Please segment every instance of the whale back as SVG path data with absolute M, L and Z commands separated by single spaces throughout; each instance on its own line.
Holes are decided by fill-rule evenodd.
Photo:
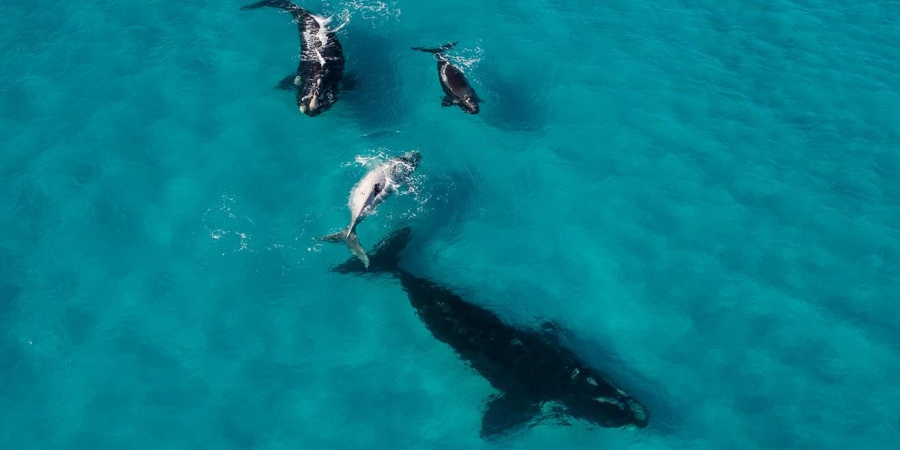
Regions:
M 370 171 L 352 188 L 348 201 L 348 207 L 351 213 L 351 228 L 361 222 L 363 218 L 383 201 L 384 197 L 379 198 L 379 194 L 383 193 L 389 181 L 387 176 L 386 167 L 382 164 Z
M 480 100 L 474 90 L 470 85 L 462 70 L 445 59 L 438 59 L 438 70 L 441 84 L 444 91 L 452 100 L 453 103 L 458 104 L 465 112 L 476 115 L 479 111 L 479 104 Z

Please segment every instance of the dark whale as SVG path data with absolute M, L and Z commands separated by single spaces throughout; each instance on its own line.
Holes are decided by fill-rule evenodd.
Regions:
M 479 104 L 481 100 L 469 84 L 463 72 L 443 56 L 443 52 L 454 47 L 458 43 L 454 42 L 437 48 L 414 47 L 411 49 L 434 54 L 437 60 L 437 68 L 440 82 L 445 95 L 442 101 L 442 106 L 458 105 L 464 111 L 471 114 L 477 114 L 479 111 Z
M 338 98 L 339 86 L 343 77 L 345 62 L 342 47 L 334 32 L 327 27 L 327 19 L 317 16 L 294 4 L 289 0 L 265 0 L 244 6 L 240 10 L 248 10 L 266 7 L 280 8 L 290 12 L 298 26 L 301 44 L 300 60 L 296 73 L 287 77 L 278 84 L 281 89 L 296 89 L 297 104 L 300 111 L 309 116 L 316 116 L 329 108 Z
M 419 318 L 437 339 L 447 344 L 500 393 L 490 396 L 482 419 L 481 437 L 493 438 L 526 424 L 534 424 L 536 420 L 547 413 L 544 407 L 549 406 L 552 414 L 580 419 L 603 427 L 646 426 L 650 417 L 647 408 L 581 360 L 576 354 L 564 346 L 552 327 L 546 325 L 542 331 L 524 330 L 504 324 L 494 313 L 466 301 L 446 288 L 426 279 L 414 275 L 399 267 L 400 254 L 410 239 L 411 231 L 408 227 L 395 232 L 380 243 L 371 255 L 367 273 L 390 273 L 398 278 Z M 353 259 L 333 268 L 337 273 L 362 273 L 367 271 L 358 260 Z

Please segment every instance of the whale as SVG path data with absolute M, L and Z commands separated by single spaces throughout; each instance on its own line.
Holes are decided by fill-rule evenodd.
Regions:
M 348 206 L 351 216 L 349 225 L 343 230 L 321 237 L 321 240 L 336 243 L 344 242 L 352 254 L 362 263 L 364 267 L 368 267 L 369 261 L 367 254 L 359 242 L 356 232 L 356 227 L 402 184 L 406 182 L 421 161 L 421 154 L 414 150 L 390 159 L 376 166 L 363 176 L 350 191 Z
M 411 227 L 405 227 L 392 233 L 375 246 L 366 269 L 356 260 L 350 260 L 332 268 L 332 272 L 345 274 L 390 275 L 398 279 L 416 314 L 436 339 L 451 347 L 467 365 L 487 380 L 497 392 L 488 397 L 481 421 L 480 434 L 485 440 L 495 439 L 526 427 L 534 426 L 549 418 L 568 424 L 567 418 L 577 419 L 602 427 L 644 428 L 649 424 L 650 412 L 644 405 L 583 360 L 563 343 L 559 327 L 551 322 L 544 323 L 539 331 L 509 325 L 492 312 L 468 301 L 438 283 L 413 274 L 401 267 L 402 254 L 412 234 Z
M 445 95 L 442 100 L 442 107 L 448 107 L 454 105 L 458 106 L 467 113 L 472 114 L 478 114 L 480 110 L 479 104 L 482 100 L 477 95 L 469 83 L 461 69 L 454 65 L 444 56 L 444 52 L 456 46 L 458 42 L 454 42 L 436 48 L 414 47 L 411 49 L 434 54 L 437 61 L 437 69 L 441 86 Z
M 277 86 L 281 89 L 287 90 L 295 89 L 297 105 L 300 112 L 308 116 L 317 116 L 331 107 L 337 100 L 345 66 L 345 60 L 342 46 L 334 31 L 328 28 L 329 19 L 311 13 L 287 0 L 265 0 L 244 6 L 240 10 L 252 10 L 267 7 L 279 8 L 289 12 L 298 26 L 301 44 L 299 62 L 296 72 L 283 79 Z

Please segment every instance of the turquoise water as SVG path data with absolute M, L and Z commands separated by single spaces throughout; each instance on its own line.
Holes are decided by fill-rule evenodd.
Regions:
M 241 2 L 70 2 L 37 7 L 34 2 L 11 0 L 0 3 L 0 141 L 0 449 L 379 448 L 656 449 L 895 448 L 900 412 L 900 77 L 900 3 L 885 1 L 457 1 L 451 6 L 395 0 L 309 1 L 304 7 L 333 17 L 358 86 L 319 118 L 298 114 L 293 95 L 272 87 L 296 68 L 297 32 L 289 17 L 272 9 L 240 12 Z M 396 280 L 328 273 L 350 255 L 345 248 L 312 240 L 347 225 L 346 196 L 371 159 L 415 148 L 424 154 L 414 182 L 358 227 L 367 248 L 398 226 L 412 225 L 415 237 L 402 265 L 525 328 L 551 318 L 570 332 L 576 351 L 647 405 L 653 414 L 648 429 L 632 430 L 540 425 L 494 442 L 478 438 L 483 402 L 494 390 L 421 325 Z M 460 41 L 449 56 L 462 66 L 485 103 L 477 117 L 442 107 L 433 59 L 407 48 Z

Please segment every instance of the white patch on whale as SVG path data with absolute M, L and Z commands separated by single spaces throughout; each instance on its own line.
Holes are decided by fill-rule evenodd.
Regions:
M 601 403 L 606 403 L 614 405 L 624 411 L 625 410 L 625 406 L 621 401 L 608 397 L 595 397 L 594 400 Z
M 328 42 L 328 38 L 327 33 L 328 31 L 327 26 L 330 22 L 332 18 L 326 18 L 312 14 L 311 13 L 312 18 L 319 24 L 318 31 L 315 36 L 320 42 L 322 47 L 327 46 Z

